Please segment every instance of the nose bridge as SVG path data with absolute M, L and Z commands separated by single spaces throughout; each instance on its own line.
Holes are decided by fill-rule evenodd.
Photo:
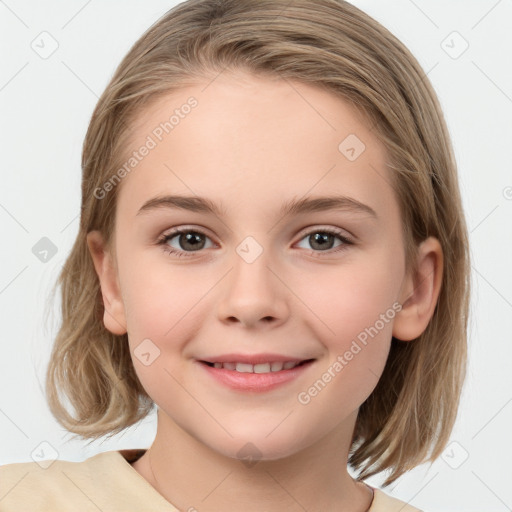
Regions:
M 260 322 L 268 323 L 271 319 L 275 323 L 285 320 L 287 313 L 285 288 L 271 270 L 273 266 L 271 251 L 265 248 L 253 237 L 246 237 L 237 247 L 232 259 L 232 269 L 226 282 L 218 306 L 218 313 L 220 321 L 232 321 L 236 320 L 247 326 L 253 326 Z

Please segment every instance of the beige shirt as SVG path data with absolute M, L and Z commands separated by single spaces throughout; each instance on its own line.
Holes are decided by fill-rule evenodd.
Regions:
M 75 462 L 55 460 L 46 468 L 36 462 L 16 463 L 0 466 L 0 512 L 67 512 L 71 511 L 82 512 L 181 512 L 152 487 L 131 465 L 145 450 L 131 450 L 110 451 L 98 454 L 82 462 Z M 422 512 L 415 508 L 387 495 L 378 489 L 374 489 L 374 498 L 369 512 Z M 193 502 L 187 512 L 195 512 Z M 197 503 L 197 511 L 201 508 Z

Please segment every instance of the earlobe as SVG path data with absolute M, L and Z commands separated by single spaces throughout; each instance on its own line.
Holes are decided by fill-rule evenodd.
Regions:
M 443 252 L 439 241 L 433 237 L 429 237 L 419 245 L 417 252 L 417 266 L 406 278 L 402 287 L 400 301 L 403 309 L 396 315 L 393 327 L 393 337 L 403 341 L 410 341 L 419 337 L 425 330 L 434 313 L 441 288 L 443 269 Z
M 115 267 L 111 253 L 107 250 L 102 236 L 99 231 L 92 231 L 87 234 L 87 243 L 100 283 L 104 306 L 104 325 L 112 334 L 121 335 L 127 333 L 124 306 L 120 292 L 120 289 Z

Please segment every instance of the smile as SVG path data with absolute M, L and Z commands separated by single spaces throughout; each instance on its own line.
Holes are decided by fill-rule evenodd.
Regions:
M 272 362 L 256 364 L 252 364 L 236 362 L 217 362 L 213 363 L 202 361 L 209 366 L 219 369 L 223 369 L 245 373 L 256 373 L 260 374 L 264 373 L 277 372 L 284 370 L 288 370 L 312 360 L 308 360 L 306 361 L 296 362 L 292 361 L 282 362 Z
M 259 363 L 254 364 L 235 362 L 221 362 L 195 361 L 206 375 L 209 381 L 239 392 L 267 392 L 292 381 L 298 378 L 310 368 L 314 363 L 314 358 L 301 361 L 291 361 Z

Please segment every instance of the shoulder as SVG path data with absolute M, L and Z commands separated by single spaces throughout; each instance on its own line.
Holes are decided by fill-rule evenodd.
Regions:
M 0 512 L 11 512 L 28 509 L 32 512 L 69 512 L 71 505 L 73 510 L 88 512 L 101 510 L 105 512 L 121 510 L 125 511 L 142 510 L 175 510 L 174 507 L 165 508 L 169 505 L 128 463 L 129 459 L 123 450 L 100 453 L 82 462 L 61 461 L 25 462 L 0 466 Z
M 374 488 L 374 499 L 371 506 L 370 510 L 367 512 L 422 512 L 422 511 L 396 498 L 390 496 L 382 491 L 378 489 Z
M 48 460 L 40 462 L 26 462 L 9 464 L 0 466 L 0 512 L 19 510 L 21 506 L 26 510 L 40 511 L 53 510 L 61 510 L 61 506 L 65 503 L 69 504 L 72 498 L 84 510 L 90 510 L 82 507 L 87 503 L 93 506 L 87 495 L 97 478 L 96 470 L 105 472 L 115 461 L 115 452 L 106 452 L 81 462 L 77 462 L 57 460 Z

